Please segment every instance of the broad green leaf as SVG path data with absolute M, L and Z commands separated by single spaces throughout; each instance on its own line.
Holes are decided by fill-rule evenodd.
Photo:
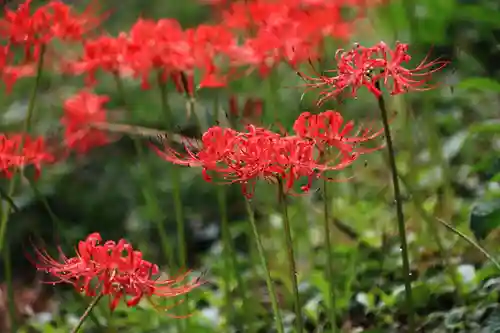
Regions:
M 467 90 L 472 90 L 491 91 L 500 93 L 500 82 L 494 80 L 489 78 L 483 77 L 472 77 L 474 78 L 463 79 L 457 86 L 457 88 Z
M 472 124 L 469 128 L 469 132 L 472 133 L 488 134 L 492 134 L 500 132 L 500 121 L 495 119 L 491 119 L 486 121 L 474 124 Z
M 492 313 L 488 318 L 486 322 L 486 327 L 483 328 L 484 332 L 493 333 L 500 333 L 500 311 L 498 310 Z
M 500 199 L 494 199 L 496 200 L 484 201 L 477 203 L 473 206 L 472 211 L 470 217 L 470 227 L 472 231 L 477 239 L 485 239 L 492 231 L 500 226 Z
M 494 27 L 498 27 L 500 23 L 500 14 L 494 10 L 492 10 L 486 6 L 478 5 L 465 5 L 460 7 L 456 14 L 458 19 L 466 19 L 466 20 L 485 24 L 489 26 L 493 29 Z

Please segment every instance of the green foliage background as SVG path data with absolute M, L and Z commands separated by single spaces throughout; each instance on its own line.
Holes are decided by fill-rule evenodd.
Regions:
M 500 5 L 497 1 L 461 0 L 401 0 L 369 13 L 371 29 L 361 28 L 353 41 L 370 44 L 382 40 L 391 45 L 397 40 L 410 43 L 416 63 L 431 50 L 431 58 L 443 56 L 452 62 L 438 77 L 439 88 L 389 99 L 390 110 L 397 114 L 392 124 L 405 196 L 416 302 L 423 332 L 500 332 L 499 285 L 498 272 L 472 247 L 444 229 L 433 219 L 438 216 L 475 238 L 495 256 L 498 252 L 500 216 L 500 47 Z M 123 138 L 84 157 L 73 159 L 45 170 L 37 187 L 57 218 L 56 224 L 26 181 L 13 198 L 20 210 L 11 217 L 7 238 L 13 254 L 14 280 L 21 285 L 29 285 L 34 277 L 34 269 L 24 255 L 31 239 L 43 239 L 51 250 L 59 243 L 66 252 L 90 232 L 99 231 L 105 239 L 127 238 L 142 250 L 146 258 L 166 266 L 155 221 L 157 213 L 143 200 L 144 170 L 139 165 L 146 164 L 154 178 L 150 190 L 161 204 L 160 210 L 173 253 L 178 249 L 172 199 L 171 166 L 150 152 L 142 159 L 138 158 L 131 139 Z M 385 150 L 370 155 L 343 176 L 356 176 L 352 182 L 332 184 L 331 207 L 336 220 L 334 234 L 337 298 L 345 332 L 402 332 L 404 321 L 400 259 L 389 169 L 385 161 Z M 214 186 L 203 181 L 198 170 L 182 169 L 182 200 L 189 227 L 187 231 L 189 267 L 204 273 L 211 283 L 196 291 L 190 299 L 192 332 L 221 332 L 229 330 L 223 321 L 222 277 L 225 273 L 221 258 L 219 227 L 220 216 Z M 309 332 L 324 332 L 326 285 L 324 276 L 325 257 L 322 230 L 321 196 L 317 194 L 293 198 L 290 210 L 298 254 L 299 276 Z M 262 278 L 255 275 L 259 270 L 252 243 L 247 237 L 246 212 L 238 186 L 227 189 L 231 231 L 238 256 L 238 270 L 251 291 L 252 306 L 259 315 L 257 326 L 264 332 L 271 332 L 270 306 Z M 191 27 L 211 19 L 211 9 L 192 0 L 174 1 L 113 0 L 103 4 L 113 15 L 102 27 L 113 34 L 129 27 L 140 15 L 153 18 L 174 17 L 185 27 Z M 284 66 L 277 70 L 273 82 L 262 82 L 256 75 L 234 83 L 230 91 L 240 97 L 261 97 L 268 103 L 273 99 L 279 109 L 281 121 L 288 127 L 298 114 L 312 107 L 315 95 L 303 95 L 295 86 L 301 84 L 300 78 Z M 287 324 L 291 321 L 292 311 L 282 247 L 283 237 L 274 186 L 259 184 L 253 203 L 258 211 L 258 224 L 264 234 L 273 276 L 282 283 L 280 290 Z M 175 320 L 145 304 L 131 310 L 121 306 L 112 317 L 103 302 L 85 332 L 176 332 Z M 136 81 L 125 81 L 127 108 L 121 106 L 112 78 L 102 76 L 95 91 L 110 95 L 112 101 L 108 106 L 129 123 L 154 128 L 162 128 L 159 94 L 154 90 L 144 92 Z M 57 128 L 63 99 L 83 86 L 83 80 L 46 73 L 43 78 L 42 92 L 36 112 L 34 132 L 47 135 Z M 49 286 L 47 294 L 61 305 L 47 323 L 33 317 L 22 331 L 67 332 L 72 318 L 82 313 L 88 300 L 82 300 L 69 289 Z M 0 96 L 2 131 L 18 128 L 23 118 L 32 81 L 22 80 L 12 94 Z M 378 114 L 376 101 L 366 94 L 326 108 L 336 108 L 350 119 L 374 121 Z M 219 91 L 201 91 L 198 100 L 201 115 L 212 109 L 215 93 L 225 108 L 229 90 Z M 171 103 L 178 126 L 185 127 L 193 120 L 186 117 L 185 101 L 172 91 Z M 233 281 L 234 309 L 241 321 L 245 315 Z M 336 45 L 331 44 L 325 58 L 333 60 Z M 457 275 L 459 289 L 451 277 Z

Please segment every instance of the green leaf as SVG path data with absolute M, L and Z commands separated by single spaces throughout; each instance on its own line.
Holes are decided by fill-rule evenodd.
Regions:
M 491 91 L 500 93 L 500 82 L 494 80 L 489 78 L 481 77 L 472 77 L 474 78 L 463 79 L 457 86 L 457 88 L 467 90 Z
M 500 333 L 500 311 L 496 310 L 489 316 L 486 322 L 486 326 L 484 329 L 485 332 L 498 333 Z
M 496 12 L 495 10 L 491 10 L 488 6 L 482 5 L 464 5 L 460 6 L 460 10 L 456 13 L 456 19 L 465 19 L 473 22 L 485 24 L 486 27 L 493 29 L 499 26 L 500 18 L 500 13 Z
M 495 200 L 484 201 L 477 203 L 473 206 L 472 211 L 470 217 L 470 227 L 475 236 L 479 240 L 484 239 L 495 229 L 500 226 L 500 199 L 493 199 Z
M 475 134 L 473 133 L 484 134 L 489 134 L 496 133 L 500 132 L 500 121 L 495 119 L 491 119 L 486 121 L 474 124 L 472 124 L 469 128 L 469 132 Z
M 429 286 L 424 283 L 418 283 L 412 288 L 413 290 L 413 295 L 414 305 L 417 307 L 425 307 L 428 303 L 431 297 L 431 292 Z

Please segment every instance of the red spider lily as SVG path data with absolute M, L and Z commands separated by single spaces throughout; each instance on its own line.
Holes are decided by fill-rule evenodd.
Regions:
M 426 85 L 431 78 L 431 74 L 442 69 L 449 62 L 438 60 L 427 62 L 427 57 L 415 68 L 411 69 L 405 68 L 403 64 L 408 63 L 412 57 L 407 53 L 409 44 L 397 43 L 395 49 L 391 50 L 385 43 L 381 42 L 373 47 L 365 47 L 358 45 L 348 51 L 338 50 L 336 55 L 337 69 L 329 71 L 337 74 L 332 77 L 323 75 L 313 78 L 299 73 L 302 77 L 313 82 L 306 85 L 311 88 L 325 88 L 320 94 L 318 105 L 331 98 L 335 98 L 349 87 L 351 96 L 355 97 L 358 89 L 364 86 L 379 99 L 382 93 L 379 86 L 383 84 L 388 89 L 392 95 L 401 94 L 411 90 L 426 90 L 432 88 Z
M 11 58 L 10 47 L 0 45 L 0 72 L 1 78 L 5 85 L 7 94 L 11 92 L 13 86 L 19 78 L 25 77 L 29 77 L 34 76 L 35 72 L 35 65 L 31 63 L 27 63 L 23 65 L 11 65 L 10 62 Z
M 35 50 L 35 57 L 41 45 L 45 45 L 55 38 L 74 41 L 81 40 L 86 33 L 98 26 L 104 17 L 95 17 L 94 6 L 91 5 L 83 14 L 77 14 L 67 5 L 59 1 L 52 1 L 38 8 L 31 13 L 31 0 L 27 0 L 15 10 L 5 9 L 4 17 L 0 21 L 0 36 L 7 39 L 10 44 L 24 46 L 26 59 L 29 60 L 32 54 L 31 49 Z
M 110 296 L 110 310 L 114 310 L 122 298 L 125 302 L 128 307 L 136 306 L 144 296 L 150 300 L 151 296 L 168 297 L 173 297 L 185 294 L 202 284 L 201 280 L 197 279 L 182 283 L 187 277 L 187 273 L 175 278 L 169 279 L 154 278 L 160 273 L 157 265 L 143 259 L 140 251 L 134 249 L 130 243 L 123 239 L 117 241 L 107 241 L 103 243 L 99 233 L 93 233 L 88 236 L 85 241 L 79 241 L 75 257 L 68 257 L 59 249 L 60 259 L 58 260 L 50 256 L 45 250 L 36 248 L 37 261 L 36 266 L 38 270 L 43 270 L 57 279 L 54 283 L 71 283 L 79 292 L 83 292 L 88 296 L 93 297 L 99 294 Z
M 5 13 L 2 19 L 0 19 L 0 36 L 8 39 L 9 43 L 16 45 L 22 45 L 25 49 L 26 58 L 30 58 L 30 51 L 31 47 L 37 47 L 48 42 L 52 38 L 50 21 L 47 11 L 42 8 L 35 10 L 33 14 L 31 14 L 31 0 L 27 0 L 15 10 L 5 9 Z
M 314 141 L 295 136 L 284 136 L 256 126 L 248 125 L 246 132 L 241 132 L 216 126 L 211 128 L 203 135 L 202 142 L 194 149 L 187 144 L 185 146 L 186 153 L 182 154 L 167 146 L 164 152 L 155 147 L 156 152 L 163 158 L 172 163 L 187 166 L 197 166 L 203 168 L 203 176 L 206 181 L 213 181 L 207 172 L 214 172 L 227 183 L 241 183 L 244 194 L 249 197 L 253 195 L 253 188 L 257 179 L 261 178 L 273 182 L 278 178 L 284 179 L 286 191 L 290 191 L 297 180 L 303 177 L 308 178 L 308 185 L 302 187 L 303 191 L 308 192 L 313 179 L 321 177 L 324 172 L 332 170 L 340 170 L 352 164 L 359 157 L 357 153 L 343 155 L 340 161 L 336 159 L 331 159 L 320 161 L 317 147 Z
M 191 167 L 203 167 L 202 175 L 206 181 L 211 181 L 211 178 L 206 171 L 215 171 L 223 174 L 231 172 L 231 169 L 222 165 L 223 162 L 230 159 L 232 151 L 238 132 L 232 129 L 215 126 L 210 128 L 203 134 L 201 144 L 195 141 L 187 140 L 184 144 L 186 154 L 181 154 L 166 144 L 164 148 L 165 152 L 154 146 L 152 147 L 160 157 L 171 163 Z
M 383 128 L 373 132 L 371 128 L 359 128 L 354 134 L 355 126 L 353 120 L 344 124 L 344 117 L 338 112 L 330 110 L 318 114 L 312 114 L 308 112 L 302 113 L 295 122 L 293 128 L 296 134 L 300 137 L 310 139 L 314 141 L 322 152 L 328 147 L 335 147 L 343 154 L 351 154 L 355 151 L 360 154 L 370 152 L 382 148 L 382 146 L 370 149 L 358 147 L 359 145 L 372 140 L 385 133 Z
M 127 71 L 142 79 L 142 86 L 145 90 L 150 87 L 148 80 L 151 74 L 159 74 L 162 79 L 166 81 L 169 77 L 174 76 L 174 83 L 178 83 L 178 76 L 182 73 L 188 78 L 192 78 L 195 71 L 200 71 L 202 75 L 199 87 L 218 87 L 226 85 L 226 75 L 222 75 L 218 65 L 225 63 L 221 58 L 228 57 L 225 50 L 237 47 L 235 36 L 222 27 L 201 25 L 194 29 L 183 30 L 177 21 L 169 19 L 163 19 L 158 21 L 139 19 L 132 27 L 128 33 L 122 32 L 117 38 L 105 36 L 92 40 L 87 40 L 84 45 L 84 55 L 76 61 L 68 62 L 67 71 L 71 73 L 78 74 L 87 73 L 90 84 L 95 82 L 94 75 L 98 69 L 117 75 Z
M 244 32 L 249 36 L 242 48 L 234 49 L 231 55 L 235 66 L 246 64 L 253 69 L 258 69 L 261 75 L 267 75 L 270 69 L 276 65 L 281 59 L 294 66 L 318 55 L 325 37 L 332 37 L 344 40 L 350 36 L 352 23 L 342 19 L 341 11 L 344 4 L 338 1 L 332 2 L 325 1 L 308 3 L 304 1 L 251 1 L 249 2 L 233 2 L 227 10 L 222 11 L 222 24 L 239 33 Z
M 130 65 L 128 61 L 129 57 L 129 50 L 128 37 L 123 34 L 115 38 L 108 36 L 101 36 L 95 39 L 85 41 L 83 54 L 80 59 L 70 62 L 63 66 L 65 71 L 75 75 L 86 74 L 86 83 L 91 85 L 96 83 L 95 75 L 98 70 L 117 75 L 126 70 L 130 70 Z
M 54 36 L 63 40 L 76 41 L 80 40 L 89 32 L 97 28 L 109 15 L 109 13 L 99 14 L 100 5 L 98 0 L 94 0 L 89 5 L 81 14 L 77 13 L 69 6 L 60 1 L 53 1 L 47 4 L 46 6 L 51 15 L 52 24 L 51 29 Z
M 152 71 L 161 73 L 164 79 L 168 78 L 172 73 L 183 73 L 188 77 L 192 77 L 196 69 L 202 73 L 200 87 L 217 87 L 225 85 L 225 77 L 221 75 L 216 62 L 221 62 L 219 58 L 225 55 L 224 49 L 236 46 L 236 39 L 229 31 L 218 26 L 201 25 L 193 29 L 183 30 L 177 21 L 164 19 L 158 21 L 146 20 L 141 19 L 136 22 L 130 31 L 130 44 L 134 52 L 129 58 L 129 64 L 136 75 L 143 78 L 143 87 L 148 87 L 147 80 Z
M 422 91 L 434 88 L 426 83 L 430 80 L 432 73 L 440 70 L 448 64 L 448 61 L 434 60 L 427 63 L 428 55 L 413 69 L 404 68 L 401 64 L 410 62 L 411 57 L 408 53 L 409 44 L 397 43 L 395 49 L 391 50 L 385 43 L 381 42 L 379 45 L 380 51 L 384 60 L 383 64 L 384 70 L 374 77 L 375 81 L 382 80 L 385 86 L 390 90 L 392 95 L 401 94 L 411 90 Z M 392 86 L 390 83 L 392 80 Z
M 35 168 L 35 179 L 38 179 L 41 173 L 41 165 L 45 163 L 51 163 L 55 161 L 55 157 L 46 149 L 45 142 L 41 137 L 34 139 L 27 135 L 21 134 L 12 134 L 10 135 L 0 134 L 0 171 L 5 177 L 10 178 L 13 176 L 15 170 L 32 164 Z
M 64 136 L 66 146 L 79 152 L 84 153 L 94 147 L 105 145 L 109 142 L 108 136 L 105 132 L 89 127 L 95 123 L 102 123 L 107 121 L 107 113 L 102 105 L 109 101 L 109 96 L 96 95 L 87 91 L 83 91 L 65 100 L 64 106 L 64 115 L 61 119 L 61 122 L 65 128 Z

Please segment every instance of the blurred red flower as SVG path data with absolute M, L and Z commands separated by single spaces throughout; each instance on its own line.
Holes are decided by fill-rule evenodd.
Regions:
M 65 128 L 64 136 L 65 144 L 68 148 L 74 149 L 80 153 L 84 153 L 95 147 L 107 144 L 109 141 L 107 134 L 101 130 L 90 127 L 95 123 L 103 123 L 107 121 L 107 113 L 102 105 L 109 101 L 109 96 L 97 95 L 86 91 L 82 91 L 77 94 L 67 99 L 64 103 L 64 114 L 61 119 L 61 123 Z
M 6 93 L 10 93 L 14 85 L 19 78 L 27 77 L 31 77 L 35 75 L 35 64 L 31 63 L 26 63 L 22 65 L 11 65 L 11 51 L 9 46 L 0 45 L 0 74 L 1 78 L 5 85 Z
M 27 135 L 23 134 L 0 134 L 0 171 L 5 177 L 10 178 L 12 177 L 15 170 L 32 164 L 35 168 L 35 179 L 39 178 L 41 171 L 41 165 L 45 163 L 53 163 L 55 159 L 54 155 L 47 150 L 44 139 L 41 137 L 34 139 Z
M 86 84 L 91 85 L 96 83 L 95 75 L 98 70 L 117 75 L 126 70 L 130 70 L 128 51 L 128 38 L 124 33 L 117 37 L 103 36 L 93 39 L 86 40 L 83 45 L 84 49 L 83 53 L 79 59 L 66 62 L 63 66 L 63 71 L 76 75 L 86 74 Z
M 95 10 L 97 2 L 95 1 L 81 14 L 75 13 L 71 7 L 60 1 L 52 1 L 37 8 L 31 14 L 31 0 L 27 0 L 15 10 L 11 10 L 6 8 L 3 16 L 0 20 L 0 37 L 7 39 L 9 44 L 18 45 L 24 48 L 26 60 L 31 60 L 33 55 L 38 56 L 40 47 L 49 43 L 52 39 L 57 38 L 64 40 L 77 41 L 81 40 L 88 32 L 97 27 L 106 15 L 97 16 Z

